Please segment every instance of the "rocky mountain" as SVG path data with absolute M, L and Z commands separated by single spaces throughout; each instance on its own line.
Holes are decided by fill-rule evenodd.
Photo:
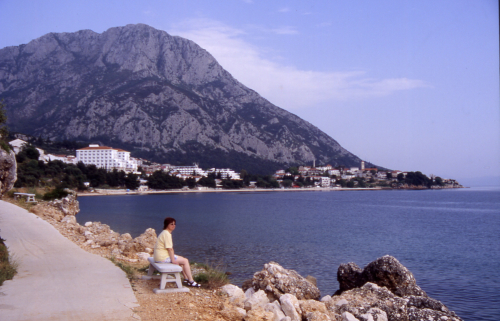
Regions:
M 112 28 L 100 34 L 87 30 L 70 33 L 49 33 L 24 45 L 0 48 L 0 98 L 4 99 L 10 130 L 54 140 L 74 140 L 100 143 L 130 150 L 132 155 L 171 164 L 191 164 L 195 162 L 204 167 L 214 166 L 238 169 L 244 168 L 252 172 L 265 172 L 280 166 L 310 164 L 316 159 L 316 164 L 359 166 L 361 160 L 343 148 L 332 138 L 308 122 L 274 105 L 236 80 L 206 51 L 191 41 L 142 24 Z

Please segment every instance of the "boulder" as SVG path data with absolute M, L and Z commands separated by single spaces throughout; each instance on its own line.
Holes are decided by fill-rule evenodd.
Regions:
M 264 269 L 261 271 L 254 274 L 252 281 L 253 288 L 256 290 L 263 290 L 275 299 L 279 299 L 284 294 L 293 294 L 298 300 L 307 299 L 311 299 L 318 300 L 320 297 L 320 292 L 317 287 L 293 270 L 288 270 L 279 265 L 278 263 L 272 262 L 264 265 Z
M 221 288 L 221 292 L 226 294 L 228 297 L 230 303 L 234 305 L 240 307 L 244 307 L 243 302 L 244 302 L 246 298 L 245 294 L 242 289 L 237 286 L 231 284 L 227 284 L 222 287 Z
M 340 296 L 335 296 L 325 304 L 331 318 L 341 320 L 380 321 L 402 321 L 425 320 L 438 320 L 457 321 L 461 320 L 454 312 L 450 311 L 441 303 L 426 296 L 409 296 L 401 297 L 395 294 L 385 287 L 381 287 L 373 283 L 367 282 L 362 287 L 353 289 L 343 292 Z
M 141 261 L 142 261 L 146 263 L 148 262 L 148 258 L 150 257 L 150 254 L 145 252 L 140 252 L 136 254 L 138 255 L 137 256 L 140 262 Z
M 332 320 L 328 314 L 323 313 L 316 311 L 312 312 L 309 312 L 304 316 L 305 320 L 310 321 L 330 321 Z
M 124 255 L 130 256 L 134 256 L 138 252 L 145 252 L 147 248 L 154 248 L 156 242 L 157 236 L 154 229 L 148 228 L 145 232 L 136 238 L 132 240 L 126 241 L 123 247 L 123 251 Z
M 380 286 L 384 286 L 396 295 L 401 297 L 410 295 L 421 296 L 427 296 L 425 292 L 417 285 L 413 274 L 394 257 L 386 255 L 370 263 L 362 270 L 354 263 L 340 264 L 337 274 L 337 279 L 339 283 L 339 290 L 336 294 L 355 288 L 359 288 L 368 282 L 374 283 Z
M 266 311 L 261 307 L 260 307 L 247 311 L 246 315 L 244 318 L 245 321 L 273 321 L 274 316 L 273 313 Z
M 11 189 L 14 185 L 17 179 L 17 165 L 16 161 L 15 154 L 12 150 L 8 152 L 4 150 L 0 146 L 0 199 L 2 199 L 3 195 Z
M 51 206 L 59 210 L 63 213 L 64 216 L 70 215 L 75 216 L 79 211 L 79 203 L 77 200 L 76 193 L 73 191 L 68 189 L 64 189 L 69 193 L 66 197 L 60 199 L 56 199 L 47 203 L 47 205 Z
M 302 318 L 306 318 L 307 313 L 318 312 L 322 314 L 327 314 L 327 309 L 324 303 L 314 300 L 301 300 L 300 299 L 299 304 L 301 310 Z
M 245 299 L 245 301 L 243 302 L 245 310 L 249 311 L 259 307 L 263 308 L 268 302 L 269 304 L 269 300 L 266 293 L 264 291 L 260 290 L 256 292 L 249 298 Z
M 285 294 L 281 296 L 279 300 L 281 304 L 281 307 L 285 315 L 291 319 L 291 321 L 300 321 L 302 320 L 301 316 L 302 312 L 300 308 L 300 305 L 297 299 L 294 295 L 290 294 Z
M 237 307 L 234 306 L 230 304 L 224 304 L 224 305 L 221 311 L 219 311 L 219 312 L 225 320 L 243 320 L 247 313 L 244 309 Z
M 264 306 L 264 309 L 265 311 L 273 313 L 273 321 L 281 321 L 285 316 L 284 312 L 282 311 L 280 303 L 276 300 L 275 302 L 269 303 Z
M 362 286 L 365 282 L 363 281 L 361 276 L 363 271 L 358 265 L 352 262 L 344 263 L 339 266 L 337 273 L 337 279 L 339 283 L 339 294 L 345 291 L 358 287 Z

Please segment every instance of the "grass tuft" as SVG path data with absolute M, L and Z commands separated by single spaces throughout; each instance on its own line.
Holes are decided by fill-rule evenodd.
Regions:
M 2 285 L 4 281 L 13 279 L 14 275 L 17 273 L 17 269 L 18 265 L 16 261 L 15 263 L 10 256 L 9 258 L 9 255 L 8 250 L 4 243 L 4 239 L 0 238 L 0 286 Z
M 209 289 L 216 289 L 230 282 L 228 275 L 225 271 L 226 269 L 224 264 L 220 262 L 218 263 L 208 262 L 210 263 L 196 263 L 192 264 L 193 270 L 196 271 L 200 270 L 199 272 L 195 273 L 194 278 L 195 281 L 201 284 Z
M 108 259 L 125 272 L 129 280 L 133 279 L 137 271 L 137 268 L 136 268 L 131 265 L 124 262 L 119 261 L 113 256 L 108 258 Z

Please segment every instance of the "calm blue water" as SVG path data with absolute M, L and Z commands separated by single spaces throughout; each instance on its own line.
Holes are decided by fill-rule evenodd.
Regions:
M 213 193 L 205 193 L 79 197 L 81 211 L 77 216 L 78 222 L 97 221 L 110 225 L 113 230 L 121 233 L 130 232 L 134 238 L 151 226 L 159 233 L 163 226 L 164 216 L 176 217 L 177 227 L 173 234 L 175 252 L 197 262 L 224 262 L 235 284 L 239 285 L 262 268 L 265 263 L 274 261 L 305 276 L 311 275 L 317 278 L 322 295 L 332 294 L 337 290 L 336 271 L 341 263 L 354 262 L 362 268 L 371 261 L 386 254 L 394 256 L 414 274 L 418 284 L 433 298 L 440 300 L 465 320 L 474 321 L 484 320 L 497 321 L 500 317 L 500 189 L 461 189 L 433 191 L 343 191 L 321 192 Z

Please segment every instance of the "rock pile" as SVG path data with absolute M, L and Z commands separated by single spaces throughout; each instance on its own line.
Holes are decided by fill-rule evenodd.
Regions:
M 285 269 L 275 262 L 271 262 L 265 265 L 262 271 L 255 273 L 251 283 L 253 285 L 245 291 L 234 285 L 226 285 L 220 290 L 228 296 L 228 303 L 221 312 L 226 319 L 252 321 L 262 320 L 277 321 L 413 321 L 421 320 L 438 321 L 457 321 L 462 320 L 442 303 L 429 297 L 417 286 L 412 274 L 392 256 L 384 256 L 367 265 L 363 271 L 353 263 L 344 264 L 339 267 L 339 273 L 343 290 L 332 296 L 327 295 L 319 301 L 310 297 L 316 297 L 317 288 L 293 271 Z
M 73 193 L 64 198 L 48 202 L 42 202 L 31 208 L 31 212 L 41 217 L 53 225 L 62 234 L 74 242 L 81 247 L 91 252 L 104 256 L 113 257 L 131 262 L 146 261 L 153 251 L 157 236 L 154 229 L 149 228 L 142 234 L 136 238 L 132 238 L 130 233 L 120 234 L 111 230 L 108 225 L 97 222 L 88 222 L 83 226 L 77 223 L 75 216 L 79 211 L 79 204 L 74 193 Z

